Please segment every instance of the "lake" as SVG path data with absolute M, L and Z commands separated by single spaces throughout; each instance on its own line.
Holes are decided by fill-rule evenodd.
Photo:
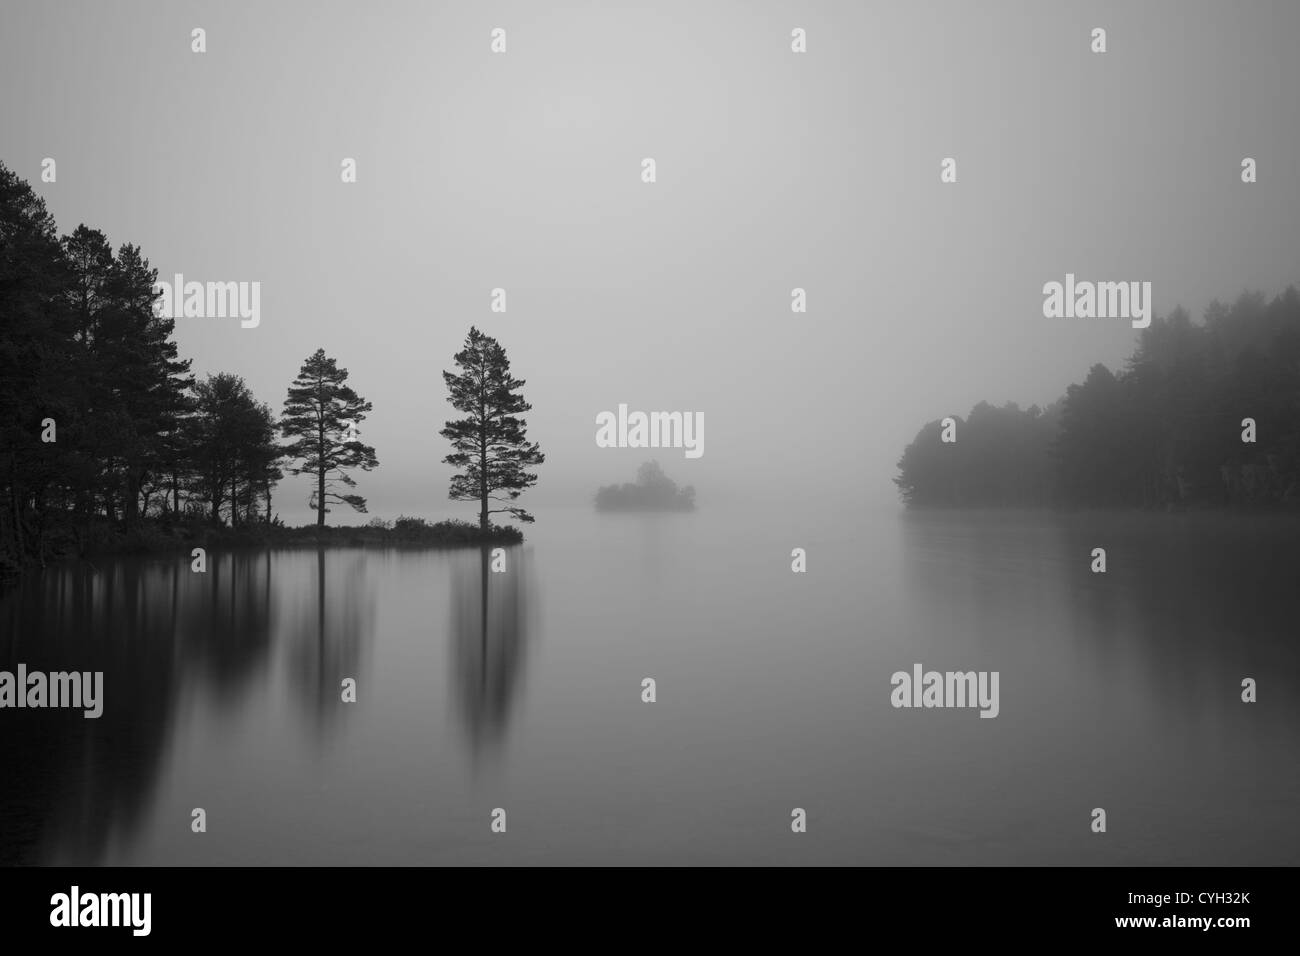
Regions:
M 104 671 L 104 715 L 86 720 L 79 710 L 0 710 L 0 862 L 53 864 L 924 864 L 1243 865 L 1300 863 L 1300 643 L 1300 537 L 1295 520 L 1264 516 L 871 511 L 854 507 L 808 520 L 737 507 L 659 516 L 544 509 L 496 574 L 478 551 L 353 548 L 210 553 L 206 574 L 191 573 L 188 554 L 97 560 L 29 574 L 0 594 L 0 669 Z M 894 708 L 890 675 L 919 663 L 928 670 L 1000 672 L 999 714 L 988 720 L 971 708 Z M 807 549 L 807 573 L 791 573 L 792 548 Z M 1089 571 L 1094 547 L 1107 549 L 1107 573 Z M 791 832 L 793 808 L 807 811 L 807 833 Z M 1255 679 L 1259 701 L 1242 703 L 1241 681 Z M 191 811 L 206 810 L 206 833 L 191 832 Z M 1106 809 L 1106 833 L 1090 830 L 1095 807 Z M 506 833 L 491 831 L 493 809 L 506 810 Z M 342 702 L 343 679 L 356 680 L 356 703 Z M 656 701 L 642 702 L 642 679 L 655 679 Z

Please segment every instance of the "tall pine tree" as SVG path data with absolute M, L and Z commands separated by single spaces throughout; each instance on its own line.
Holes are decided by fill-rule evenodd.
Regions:
M 324 527 L 329 501 L 343 502 L 360 512 L 366 512 L 366 499 L 358 494 L 339 494 L 334 490 L 340 485 L 355 487 L 355 480 L 347 473 L 347 469 L 371 470 L 379 465 L 373 449 L 356 439 L 356 427 L 372 409 L 372 404 L 364 400 L 346 383 L 349 371 L 338 367 L 335 359 L 327 357 L 323 349 L 319 349 L 304 362 L 297 378 L 288 390 L 281 426 L 285 437 L 292 440 L 283 450 L 289 457 L 302 463 L 288 468 L 292 475 L 312 474 L 317 482 L 309 505 L 317 510 L 317 526 Z
M 98 380 L 112 385 L 104 391 L 105 405 L 111 407 L 119 475 L 116 485 L 120 490 L 123 518 L 128 526 L 136 522 L 142 509 L 141 490 L 161 478 L 168 450 L 167 436 L 174 431 L 186 408 L 186 391 L 193 386 L 189 360 L 178 359 L 178 348 L 172 338 L 175 320 L 154 314 L 156 272 L 133 244 L 120 247 L 106 286 L 110 302 L 99 322 L 95 350 L 98 362 L 107 369 Z
M 41 501 L 62 503 L 69 477 L 76 469 L 74 418 L 79 417 L 81 404 L 71 392 L 76 378 L 70 331 L 64 325 L 68 311 L 62 300 L 70 279 L 55 223 L 44 202 L 29 186 L 0 162 L 0 492 L 0 572 L 45 556 L 38 543 Z M 41 442 L 44 419 L 57 420 L 58 442 Z
M 490 507 L 491 502 L 511 502 L 537 481 L 537 475 L 524 469 L 545 462 L 537 444 L 526 442 L 524 421 L 517 416 L 533 407 L 515 392 L 526 383 L 511 376 L 506 353 L 496 340 L 471 327 L 462 351 L 453 357 L 460 373 L 442 372 L 449 391 L 448 402 L 467 417 L 448 422 L 440 434 L 451 442 L 455 451 L 443 460 L 459 470 L 451 480 L 449 496 L 452 500 L 480 501 L 480 528 L 487 532 L 491 513 L 506 513 L 523 522 L 533 522 L 533 516 L 518 506 Z

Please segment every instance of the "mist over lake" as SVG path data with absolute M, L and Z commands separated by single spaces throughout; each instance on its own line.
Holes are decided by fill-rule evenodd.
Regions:
M 1059 931 L 1128 925 L 1249 925 L 1263 872 L 1208 872 L 1198 888 L 1156 867 L 1290 867 L 1300 863 L 1300 176 L 1296 1 L 1148 0 L 1139 4 L 929 3 L 502 3 L 248 4 L 4 0 L 0 32 L 0 230 L 0 869 L 34 904 L 0 887 L 16 928 L 104 927 L 119 889 L 152 906 L 163 938 L 281 923 L 302 948 L 317 934 L 425 926 L 431 898 L 466 924 L 478 919 L 435 874 L 273 870 L 274 866 L 882 866 L 868 908 L 900 925 L 1024 934 L 1036 914 Z M 805 948 L 832 920 L 787 921 Z M 332 897 L 349 900 L 343 918 L 317 912 Z M 579 888 L 588 910 L 627 922 Z M 511 924 L 532 927 L 516 897 Z
M 1296 536 L 1274 517 L 872 511 L 799 529 L 753 521 L 746 510 L 715 507 L 690 515 L 598 515 L 586 509 L 542 509 L 525 545 L 507 550 L 508 574 L 487 571 L 479 551 L 364 548 L 247 550 L 214 557 L 206 576 L 167 556 L 111 559 L 28 574 L 0 595 L 4 667 L 103 669 L 107 707 L 98 721 L 69 712 L 8 711 L 15 730 L 0 738 L 4 862 L 69 864 L 802 863 L 945 864 L 1296 864 L 1300 693 L 1294 632 L 1300 598 L 1277 568 L 1293 566 Z M 918 663 L 939 670 L 1000 670 L 1000 714 L 991 721 L 968 709 L 900 710 L 890 706 L 890 675 Z M 1127 556 L 1102 577 L 1088 573 L 1088 549 L 1102 539 Z M 1227 675 L 1260 676 L 1259 703 L 1244 707 Z M 508 839 L 493 838 L 488 815 L 498 806 L 510 813 Z M 793 806 L 807 808 L 809 832 L 794 839 L 787 822 Z M 1112 831 L 1096 840 L 1087 813 L 1105 805 Z M 790 574 L 790 545 L 807 549 L 809 573 Z M 356 678 L 357 703 L 339 705 L 342 678 Z M 190 833 L 190 811 L 204 807 L 210 833 Z M 657 680 L 658 702 L 640 701 L 642 678 Z

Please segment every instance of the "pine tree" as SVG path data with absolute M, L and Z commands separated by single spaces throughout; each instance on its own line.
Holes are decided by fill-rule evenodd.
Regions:
M 62 503 L 66 485 L 80 459 L 75 453 L 73 421 L 80 413 L 80 404 L 71 393 L 70 383 L 75 382 L 71 337 L 64 325 L 67 310 L 63 298 L 70 279 L 54 220 L 31 187 L 0 163 L 0 492 L 0 571 L 44 556 L 37 540 L 41 515 L 32 506 L 33 502 Z M 45 417 L 57 420 L 60 441 L 46 445 L 39 440 Z
M 95 348 L 97 362 L 106 368 L 99 381 L 113 383 L 105 392 L 107 404 L 111 404 L 117 424 L 115 456 L 120 462 L 120 488 L 123 518 L 129 527 L 140 515 L 142 487 L 158 478 L 166 463 L 167 436 L 174 431 L 186 407 L 185 392 L 193 386 L 189 360 L 179 360 L 177 345 L 171 340 L 175 320 L 154 314 L 156 272 L 135 245 L 123 245 L 113 262 L 106 288 L 108 303 L 99 324 Z
M 545 460 L 536 443 L 526 442 L 524 421 L 517 416 L 533 407 L 516 391 L 526 383 L 511 376 L 507 355 L 497 341 L 471 327 L 462 351 L 453 358 L 461 373 L 443 372 L 452 406 L 468 417 L 448 422 L 440 434 L 451 442 L 455 451 L 442 460 L 460 470 L 452 478 L 449 493 L 451 500 L 480 501 L 480 529 L 488 531 L 490 513 L 506 513 L 523 522 L 533 522 L 533 515 L 514 505 L 491 509 L 490 502 L 510 502 L 518 498 L 522 491 L 536 483 L 538 477 L 524 468 L 542 464 Z
M 270 408 L 256 399 L 241 377 L 228 373 L 217 373 L 195 383 L 192 411 L 184 420 L 183 444 L 189 476 L 187 500 L 205 502 L 212 523 L 220 523 L 228 501 L 232 528 L 254 516 L 256 498 L 269 495 L 270 488 L 281 476 L 278 467 L 283 451 L 276 442 L 276 422 Z
M 379 465 L 373 449 L 356 439 L 356 427 L 372 409 L 372 404 L 362 399 L 346 382 L 349 371 L 338 367 L 335 359 L 327 357 L 323 349 L 318 349 L 304 363 L 288 394 L 280 424 L 285 437 L 293 441 L 283 450 L 292 459 L 300 460 L 301 464 L 288 468 L 292 475 L 311 474 L 317 479 L 309 506 L 317 510 L 317 526 L 324 527 L 329 501 L 344 502 L 363 514 L 366 510 L 366 499 L 358 494 L 339 494 L 332 490 L 340 484 L 355 488 L 355 480 L 347 473 L 347 469 L 371 470 Z

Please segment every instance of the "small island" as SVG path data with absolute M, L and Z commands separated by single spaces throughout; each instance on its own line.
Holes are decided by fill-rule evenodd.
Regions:
M 638 470 L 636 482 L 601 487 L 595 497 L 595 506 L 598 511 L 617 512 L 632 512 L 695 511 L 695 491 L 693 486 L 678 487 L 676 483 L 665 475 L 657 461 L 651 460 L 641 465 Z

